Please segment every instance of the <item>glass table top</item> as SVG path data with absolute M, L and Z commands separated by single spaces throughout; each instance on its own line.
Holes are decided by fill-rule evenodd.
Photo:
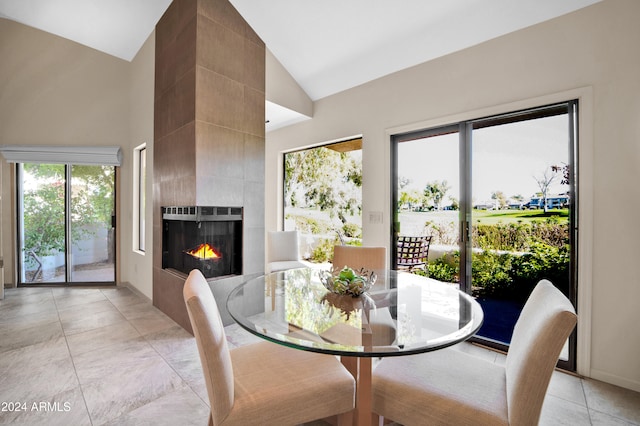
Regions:
M 311 267 L 271 273 L 248 281 L 233 290 L 227 299 L 227 309 L 237 323 L 250 332 L 271 341 L 304 350 L 345 356 L 374 357 L 405 355 L 430 351 L 455 344 L 475 334 L 482 324 L 483 314 L 481 307 L 472 297 L 458 290 L 456 286 L 413 274 L 389 270 L 375 271 L 378 278 L 369 291 L 357 297 L 338 295 L 328 291 L 320 281 L 320 271 Z

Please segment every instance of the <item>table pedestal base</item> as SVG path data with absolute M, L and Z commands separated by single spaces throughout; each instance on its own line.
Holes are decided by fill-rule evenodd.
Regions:
M 369 357 L 353 357 L 341 356 L 341 362 L 354 377 L 356 380 L 356 407 L 354 415 L 353 424 L 357 426 L 365 426 L 378 425 L 379 417 L 372 413 L 372 359 Z

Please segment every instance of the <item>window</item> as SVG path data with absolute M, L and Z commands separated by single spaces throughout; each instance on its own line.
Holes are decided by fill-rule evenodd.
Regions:
M 133 193 L 133 250 L 144 253 L 146 248 L 145 245 L 145 222 L 146 200 L 146 154 L 147 156 L 146 143 L 134 148 Z
M 347 244 L 360 245 L 362 236 L 362 138 L 357 138 L 284 154 L 284 230 L 298 230 L 301 236 L 300 249 L 303 258 L 312 262 L 321 263 L 332 261 L 334 244 Z
M 394 246 L 398 236 L 431 236 L 431 253 L 428 265 L 422 270 L 414 271 L 457 286 L 476 297 L 485 310 L 485 321 L 478 335 L 483 344 L 503 349 L 508 347 L 515 322 L 525 301 L 533 287 L 540 279 L 549 279 L 576 304 L 577 282 L 577 247 L 576 134 L 577 100 L 462 122 L 393 136 L 393 211 L 395 228 L 392 237 Z M 562 356 L 561 367 L 575 370 L 575 333 Z

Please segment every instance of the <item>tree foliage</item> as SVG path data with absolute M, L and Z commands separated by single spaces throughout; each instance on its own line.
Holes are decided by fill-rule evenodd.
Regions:
M 443 180 L 444 181 L 434 181 L 427 183 L 423 191 L 425 199 L 429 202 L 432 202 L 436 210 L 440 210 L 440 205 L 446 194 L 450 188 L 447 181 Z
M 543 176 L 534 176 L 534 178 L 539 187 L 543 200 L 543 205 L 544 213 L 548 211 L 547 201 L 549 189 L 552 184 L 557 178 L 557 172 L 554 167 L 550 167 L 544 171 Z
M 65 251 L 65 195 L 66 187 L 65 166 L 56 164 L 36 164 L 28 163 L 23 166 L 25 185 L 23 190 L 24 250 L 42 256 Z M 114 181 L 113 177 L 114 171 L 113 167 L 103 166 L 77 166 L 72 166 L 71 215 L 71 238 L 77 240 L 87 236 L 91 225 L 110 226 L 113 206 Z
M 361 201 L 362 171 L 361 160 L 347 153 L 337 152 L 327 148 L 321 147 L 286 154 L 284 167 L 285 177 L 285 206 L 316 208 L 328 212 L 331 217 L 337 216 L 344 225 L 347 221 L 347 216 L 361 213 Z
M 570 179 L 571 171 L 569 165 L 565 163 L 564 162 L 562 166 L 555 165 L 551 166 L 551 170 L 555 173 L 562 173 L 562 179 L 560 183 L 564 185 L 569 185 L 570 183 Z
M 39 178 L 39 184 L 24 190 L 23 207 L 24 247 L 25 251 L 40 255 L 46 255 L 64 250 L 65 240 L 65 225 L 64 216 L 65 206 L 64 202 L 65 188 L 64 165 L 57 165 L 24 164 L 24 174 Z
M 491 195 L 491 199 L 497 201 L 498 203 L 499 208 L 502 209 L 508 206 L 508 200 L 504 193 L 501 191 L 494 191 Z
M 401 191 L 398 198 L 398 207 L 400 210 L 403 206 L 407 206 L 411 210 L 416 206 L 423 204 L 423 195 L 417 190 L 409 190 L 407 191 Z
M 97 166 L 75 165 L 72 168 L 72 183 L 74 190 L 72 194 L 72 217 L 75 222 L 83 225 L 94 224 L 109 227 L 111 223 L 111 218 L 114 213 L 113 209 L 114 179 L 114 171 L 113 167 L 105 166 Z

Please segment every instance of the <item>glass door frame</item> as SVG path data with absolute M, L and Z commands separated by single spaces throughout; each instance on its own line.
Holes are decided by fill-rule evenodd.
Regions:
M 459 136 L 460 193 L 459 208 L 459 236 L 458 240 L 460 256 L 459 264 L 460 272 L 460 289 L 466 293 L 471 295 L 472 255 L 471 225 L 472 221 L 472 135 L 474 129 L 519 121 L 525 119 L 532 119 L 563 114 L 568 114 L 568 145 L 569 155 L 568 174 L 570 198 L 569 229 L 570 256 L 569 287 L 567 296 L 576 308 L 578 303 L 578 214 L 577 210 L 578 202 L 577 182 L 578 160 L 578 99 L 571 100 L 494 115 L 426 129 L 395 134 L 390 135 L 391 150 L 390 161 L 391 179 L 390 228 L 391 268 L 397 270 L 397 253 L 395 248 L 399 229 L 397 202 L 399 194 L 398 185 L 398 144 L 403 142 L 457 132 Z M 569 337 L 569 357 L 567 361 L 558 360 L 558 367 L 571 371 L 576 371 L 577 326 Z M 506 351 L 508 346 L 492 340 L 474 336 L 470 340 L 495 349 Z
M 64 164 L 64 171 L 65 181 L 64 185 L 65 242 L 65 280 L 63 281 L 32 283 L 24 282 L 22 276 L 22 272 L 24 265 L 24 258 L 22 251 L 21 235 L 24 224 L 22 223 L 24 211 L 23 204 L 23 163 L 16 163 L 14 173 L 16 180 L 16 235 L 16 269 L 17 287 L 60 286 L 116 286 L 117 262 L 118 258 L 117 254 L 118 238 L 115 216 L 117 209 L 117 193 L 118 167 L 110 166 L 114 168 L 113 183 L 113 209 L 114 215 L 112 218 L 111 225 L 114 229 L 113 234 L 113 251 L 114 255 L 113 274 L 113 281 L 72 281 L 72 252 L 71 229 L 72 224 L 71 215 L 71 192 L 72 178 L 71 173 L 73 164 Z
M 398 181 L 399 177 L 398 168 L 398 143 L 419 139 L 456 133 L 460 133 L 461 129 L 461 124 L 452 124 L 421 130 L 391 135 L 391 152 L 390 159 L 391 163 L 390 167 L 391 173 L 391 191 L 390 234 L 391 238 L 390 251 L 391 269 L 397 269 L 397 258 L 396 243 L 400 230 L 398 215 L 397 202 L 399 196 Z M 463 206 L 460 206 L 461 211 Z

